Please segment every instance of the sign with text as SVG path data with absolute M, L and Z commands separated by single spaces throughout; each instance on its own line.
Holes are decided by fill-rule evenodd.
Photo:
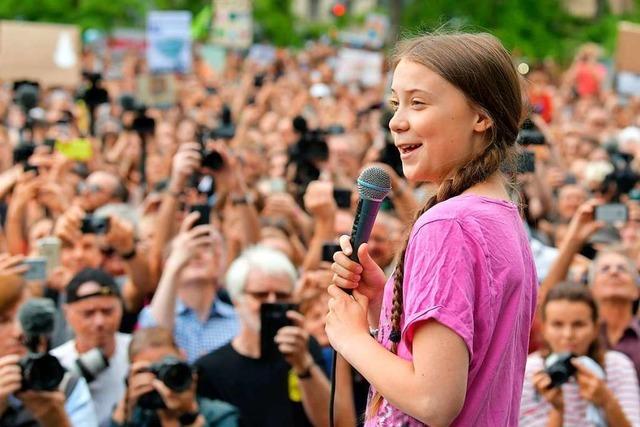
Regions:
M 192 64 L 191 41 L 191 24 L 192 16 L 190 11 L 151 11 L 147 18 L 147 62 L 151 72 L 173 72 L 188 73 L 191 69 Z
M 18 80 L 32 80 L 37 81 L 44 86 L 62 86 L 69 87 L 76 86 L 81 82 L 80 45 L 79 27 L 71 25 L 65 25 L 8 21 L 0 21 L 0 79 L 9 81 Z
M 343 48 L 338 52 L 336 72 L 335 71 L 336 80 L 340 83 L 360 83 L 365 86 L 370 87 L 380 84 L 382 80 L 383 62 L 383 54 L 379 52 L 347 48 Z
M 226 47 L 231 48 L 247 49 L 251 46 L 253 39 L 253 27 L 252 6 L 250 0 L 214 0 L 214 10 L 215 16 L 212 22 L 211 38 L 210 42 Z

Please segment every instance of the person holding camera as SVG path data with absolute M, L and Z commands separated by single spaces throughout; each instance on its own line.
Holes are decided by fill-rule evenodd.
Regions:
M 127 382 L 127 390 L 114 411 L 111 421 L 111 427 L 138 426 L 149 426 L 153 425 L 166 426 L 180 425 L 185 426 L 236 427 L 238 423 L 238 411 L 232 406 L 223 402 L 210 400 L 196 395 L 196 376 L 191 367 L 184 361 L 185 353 L 177 347 L 170 330 L 157 327 L 138 330 L 133 334 L 129 349 L 131 367 Z
M 77 370 L 87 378 L 92 397 L 96 407 L 98 419 L 101 426 L 108 425 L 112 410 L 126 389 L 124 383 L 129 367 L 127 350 L 131 337 L 127 334 L 119 333 L 118 328 L 121 322 L 123 311 L 123 305 L 119 287 L 111 276 L 99 269 L 84 269 L 75 275 L 66 287 L 66 303 L 63 308 L 66 320 L 73 331 L 75 338 L 52 350 L 52 354 L 58 358 L 64 367 L 70 370 Z
M 580 284 L 562 283 L 549 290 L 541 306 L 542 328 L 546 348 L 528 356 L 520 412 L 520 425 L 528 427 L 537 426 L 640 426 L 640 393 L 632 362 L 623 354 L 615 351 L 606 351 L 599 342 L 598 308 L 588 288 Z
M 328 424 L 329 384 L 323 369 L 324 362 L 317 342 L 303 329 L 304 317 L 285 303 L 290 303 L 296 286 L 297 272 L 286 255 L 270 248 L 255 246 L 246 250 L 231 265 L 227 273 L 226 282 L 229 293 L 240 318 L 240 331 L 230 343 L 196 361 L 198 372 L 198 393 L 212 399 L 220 399 L 238 407 L 244 424 L 248 426 L 323 426 Z M 272 309 L 270 318 L 265 316 L 267 307 Z M 338 402 L 338 411 L 348 402 Z
M 89 427 L 98 426 L 94 407 L 85 379 L 68 377 L 53 391 L 37 390 L 26 381 L 23 367 L 27 350 L 23 342 L 23 331 L 18 319 L 18 309 L 22 303 L 26 299 L 24 281 L 20 276 L 1 273 L 0 278 L 0 426 L 23 427 L 65 427 L 69 426 L 80 427 Z

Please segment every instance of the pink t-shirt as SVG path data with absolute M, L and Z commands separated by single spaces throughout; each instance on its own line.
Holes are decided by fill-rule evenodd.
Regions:
M 412 341 L 415 330 L 423 321 L 433 319 L 450 328 L 462 338 L 467 346 L 470 358 L 466 398 L 463 409 L 452 426 L 517 426 L 530 330 L 536 306 L 537 279 L 532 254 L 516 205 L 508 202 L 474 195 L 461 195 L 436 205 L 417 220 L 413 227 L 405 258 L 403 302 L 404 308 L 401 324 L 402 337 L 397 354 L 405 360 L 412 360 Z M 419 426 L 423 424 L 390 405 L 387 401 L 383 400 L 377 414 L 366 422 L 366 426 Z M 390 278 L 385 287 L 378 340 L 389 349 L 390 319 L 394 280 Z

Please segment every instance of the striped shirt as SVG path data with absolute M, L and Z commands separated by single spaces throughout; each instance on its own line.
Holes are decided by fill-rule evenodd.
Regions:
M 174 337 L 178 346 L 186 352 L 188 361 L 191 363 L 200 357 L 227 344 L 240 330 L 234 307 L 218 299 L 213 302 L 209 316 L 204 322 L 199 319 L 197 313 L 185 305 L 181 300 L 176 299 Z M 157 322 L 153 316 L 149 306 L 143 309 L 139 316 L 139 327 L 143 328 L 157 326 Z
M 640 427 L 640 393 L 634 367 L 629 358 L 623 354 L 615 351 L 607 351 L 605 355 L 605 364 L 606 384 L 618 401 L 622 410 L 633 427 Z M 548 415 L 551 411 L 552 407 L 542 396 L 537 393 L 533 385 L 533 378 L 534 374 L 544 369 L 544 361 L 540 354 L 537 352 L 530 355 L 527 360 L 520 412 L 520 427 L 543 427 L 547 425 Z M 590 403 L 580 397 L 578 384 L 572 379 L 562 386 L 564 405 L 564 412 L 563 427 L 591 427 L 595 425 L 587 421 L 587 409 Z

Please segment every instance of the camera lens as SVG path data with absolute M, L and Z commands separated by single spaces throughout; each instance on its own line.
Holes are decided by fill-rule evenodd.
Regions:
M 159 366 L 157 376 L 165 385 L 174 391 L 180 392 L 188 389 L 192 383 L 192 371 L 190 366 L 184 362 L 174 359 L 170 359 L 168 358 Z
M 208 168 L 212 170 L 221 170 L 224 166 L 224 161 L 222 157 L 219 152 L 215 151 L 205 151 L 203 155 L 202 167 Z
M 28 390 L 32 390 L 51 391 L 56 389 L 63 379 L 65 372 L 57 358 L 47 353 L 29 354 L 20 361 L 20 365 L 22 369 L 23 383 L 23 389 Z

